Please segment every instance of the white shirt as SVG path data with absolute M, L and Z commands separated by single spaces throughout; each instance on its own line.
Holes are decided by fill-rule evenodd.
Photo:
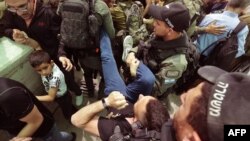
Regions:
M 46 93 L 47 92 L 48 92 L 50 88 L 54 88 L 57 87 L 58 89 L 56 96 L 59 97 L 63 96 L 66 92 L 67 90 L 67 86 L 65 82 L 64 75 L 57 65 L 55 64 L 54 64 L 52 69 L 52 73 L 48 76 L 41 76 L 43 85 L 44 85 Z

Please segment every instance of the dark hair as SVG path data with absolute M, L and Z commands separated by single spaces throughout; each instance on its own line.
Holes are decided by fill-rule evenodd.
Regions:
M 155 130 L 159 132 L 161 131 L 161 128 L 164 123 L 170 118 L 169 114 L 163 104 L 158 100 L 150 100 L 147 105 L 146 108 L 146 114 L 145 116 L 146 126 L 148 129 L 149 130 Z
M 229 0 L 228 2 L 228 6 L 232 7 L 233 8 L 246 8 L 249 4 L 250 3 L 249 0 Z
M 40 50 L 38 50 L 33 52 L 32 52 L 29 57 L 29 61 L 31 65 L 33 68 L 38 66 L 42 64 L 43 63 L 50 63 L 51 61 L 51 59 L 48 53 L 44 51 Z
M 207 129 L 207 110 L 209 98 L 210 94 L 211 96 L 212 86 L 214 86 L 207 82 L 204 82 L 204 84 L 201 91 L 202 91 L 202 95 L 196 98 L 193 102 L 190 109 L 191 109 L 189 114 L 187 118 L 187 121 L 198 134 L 202 141 L 209 141 Z

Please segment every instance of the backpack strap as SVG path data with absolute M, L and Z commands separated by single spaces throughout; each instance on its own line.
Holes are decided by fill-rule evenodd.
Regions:
M 89 15 L 96 13 L 95 12 L 94 6 L 95 2 L 95 0 L 89 0 Z
M 238 34 L 247 24 L 246 23 L 241 21 L 236 27 L 231 34 L 231 35 L 234 34 Z
M 236 72 L 247 73 L 250 69 L 250 56 L 245 55 L 241 55 L 243 56 L 238 57 L 234 63 L 233 68 L 232 66 L 232 70 L 229 71 L 231 72 Z

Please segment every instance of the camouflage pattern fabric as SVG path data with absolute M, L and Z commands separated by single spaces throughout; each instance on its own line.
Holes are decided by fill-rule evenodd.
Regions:
M 142 15 L 144 8 L 140 1 L 136 1 L 129 0 L 127 1 L 119 1 L 118 4 L 124 12 L 126 17 L 126 27 L 128 34 L 132 36 L 133 37 L 134 45 L 137 45 L 139 42 L 139 40 L 145 40 L 148 36 L 149 34 L 147 30 L 146 25 L 143 24 L 143 20 Z
M 201 7 L 203 4 L 202 0 L 183 0 L 184 5 L 189 9 L 189 13 L 191 18 L 193 18 L 193 17 L 195 14 L 196 13 L 200 14 L 201 8 Z M 196 24 L 196 20 L 192 23 L 191 24 L 189 28 L 188 27 L 187 33 L 189 37 L 194 34 Z
M 143 10 L 138 4 L 134 3 L 131 7 L 129 11 L 130 12 L 127 16 L 127 26 L 129 33 L 133 38 L 134 44 L 136 45 L 138 44 L 140 40 L 145 40 L 148 36 L 149 34 L 146 28 L 146 26 L 147 25 L 143 24 L 143 20 L 142 16 Z
M 121 5 L 114 5 L 114 6 L 110 8 L 110 10 L 112 17 L 115 29 L 117 30 L 115 31 L 126 30 L 126 16 L 124 12 L 120 6 Z

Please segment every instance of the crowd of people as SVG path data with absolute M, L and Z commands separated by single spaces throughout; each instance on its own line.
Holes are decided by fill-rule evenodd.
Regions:
M 97 42 L 93 48 L 73 49 L 63 41 L 60 35 L 61 31 L 62 14 L 60 14 L 63 5 L 66 0 L 4 0 L 5 4 L 0 12 L 0 36 L 5 36 L 20 44 L 24 44 L 34 49 L 29 58 L 30 65 L 40 75 L 46 94 L 35 95 L 19 82 L 0 76 L 0 129 L 7 131 L 10 136 L 9 141 L 27 141 L 39 139 L 46 141 L 76 141 L 76 134 L 61 131 L 57 128 L 54 117 L 50 111 L 42 102 L 57 102 L 61 109 L 66 120 L 81 129 L 106 141 L 126 140 L 127 135 L 133 136 L 135 128 L 144 129 L 161 133 L 163 124 L 168 122 L 170 128 L 175 132 L 166 132 L 173 136 L 173 140 L 182 141 L 224 141 L 223 126 L 229 124 L 250 124 L 250 114 L 247 109 L 250 108 L 249 100 L 250 68 L 245 72 L 236 72 L 232 69 L 226 71 L 215 66 L 200 66 L 200 58 L 211 55 L 212 51 L 216 46 L 212 44 L 226 37 L 236 28 L 239 23 L 245 23 L 243 28 L 237 34 L 237 46 L 232 63 L 245 64 L 239 61 L 243 58 L 249 59 L 249 50 L 250 0 L 185 0 L 181 1 L 175 0 L 156 1 L 150 0 L 136 2 L 129 0 L 112 1 L 106 0 L 94 0 L 94 9 L 101 23 Z M 95 97 L 95 92 L 93 80 L 96 71 L 101 75 L 97 100 L 89 105 L 82 105 L 83 93 L 74 79 L 74 69 L 83 70 L 88 97 Z M 178 94 L 182 104 L 171 119 L 169 112 L 161 98 L 166 97 L 171 93 Z M 72 93 L 76 94 L 76 104 L 72 104 Z M 114 136 L 118 126 L 122 136 Z M 107 116 L 99 116 L 100 111 L 107 111 Z M 82 106 L 79 110 L 73 105 Z M 232 115 L 240 115 L 236 117 Z

